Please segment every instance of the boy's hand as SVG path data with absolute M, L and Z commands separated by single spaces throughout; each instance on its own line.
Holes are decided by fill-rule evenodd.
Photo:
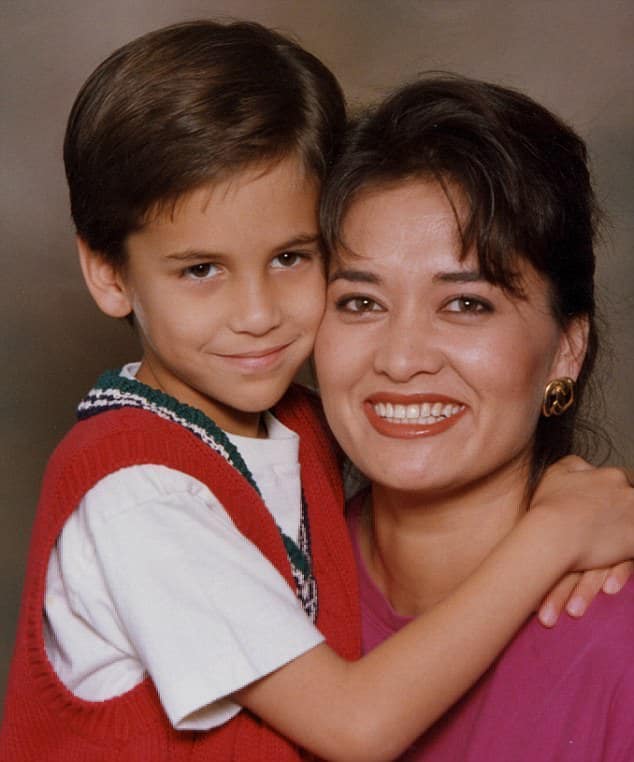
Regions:
M 604 507 L 626 517 L 625 533 L 629 531 L 628 513 L 634 510 L 634 491 L 627 486 L 631 479 L 626 471 L 618 469 L 595 469 L 578 457 L 570 456 L 551 466 L 546 472 L 534 496 L 531 507 L 547 504 L 565 510 L 568 502 L 571 510 L 575 509 L 574 500 L 600 512 Z M 564 609 L 573 617 L 582 617 L 589 605 L 600 591 L 610 594 L 618 593 L 634 571 L 634 561 L 625 561 L 615 566 L 566 575 L 544 599 L 538 610 L 538 616 L 543 626 L 553 626 Z M 606 520 L 609 525 L 609 515 L 605 515 Z M 628 552 L 634 556 L 634 548 Z M 575 477 L 575 472 L 583 472 Z
M 582 617 L 592 601 L 601 591 L 608 594 L 614 594 L 618 593 L 634 572 L 634 561 L 627 561 L 610 568 L 595 570 L 582 573 L 573 573 L 566 575 L 544 599 L 538 610 L 538 617 L 542 625 L 549 627 L 554 626 L 563 610 L 573 617 Z

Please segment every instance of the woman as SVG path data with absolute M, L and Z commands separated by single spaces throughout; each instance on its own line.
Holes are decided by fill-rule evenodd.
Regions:
M 554 116 L 522 94 L 480 82 L 448 77 L 424 80 L 399 91 L 355 125 L 323 199 L 322 220 L 326 241 L 334 254 L 329 281 L 328 307 L 316 348 L 318 376 L 326 413 L 337 439 L 356 466 L 371 479 L 371 490 L 351 502 L 349 521 L 361 576 L 364 649 L 368 650 L 456 589 L 518 521 L 533 489 L 546 466 L 574 449 L 576 417 L 597 352 L 593 282 L 596 210 L 582 141 Z M 563 622 L 551 633 L 530 619 L 499 661 L 461 702 L 404 756 L 410 760 L 446 760 L 603 760 L 634 759 L 634 585 L 630 582 L 619 599 L 599 598 L 581 623 Z

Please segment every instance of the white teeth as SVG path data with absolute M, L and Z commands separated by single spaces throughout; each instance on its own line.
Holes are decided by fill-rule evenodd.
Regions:
M 457 414 L 462 410 L 462 405 L 449 403 L 445 404 L 440 402 L 416 404 L 412 403 L 407 405 L 378 402 L 373 404 L 374 411 L 380 418 L 396 423 L 406 423 L 433 424 Z
M 420 409 L 419 405 L 413 404 L 407 405 L 407 419 L 415 419 L 419 417 L 420 413 Z

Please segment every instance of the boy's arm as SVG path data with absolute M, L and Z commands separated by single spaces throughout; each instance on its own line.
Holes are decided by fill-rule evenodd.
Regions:
M 571 573 L 562 578 L 553 589 L 549 591 L 541 603 L 538 612 L 538 617 L 541 624 L 547 627 L 553 627 L 557 622 L 560 614 L 565 610 L 570 616 L 578 618 L 584 615 L 589 605 L 600 592 L 612 595 L 618 593 L 634 573 L 634 561 L 630 560 L 620 563 L 610 568 L 596 569 L 580 573 Z M 634 486 L 634 469 L 621 469 L 629 484 Z
M 634 553 L 634 497 L 621 472 L 608 469 L 592 471 L 576 459 L 568 459 L 559 466 L 560 476 L 556 489 L 538 494 L 530 511 L 466 582 L 445 600 L 357 662 L 345 662 L 326 645 L 319 646 L 236 694 L 237 700 L 287 736 L 319 756 L 332 760 L 390 760 L 399 755 L 419 734 L 428 728 L 487 668 L 548 589 L 566 570 L 611 564 Z
M 626 561 L 609 568 L 591 570 L 581 573 L 570 573 L 564 576 L 546 596 L 540 604 L 537 614 L 539 620 L 544 627 L 552 627 L 556 625 L 560 615 L 565 610 L 571 617 L 578 618 L 583 616 L 591 603 L 601 592 L 611 595 L 618 594 L 634 572 L 634 561 Z

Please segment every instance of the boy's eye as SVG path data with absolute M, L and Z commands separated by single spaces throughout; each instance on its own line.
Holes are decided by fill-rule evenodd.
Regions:
M 295 266 L 305 259 L 306 255 L 296 252 L 288 251 L 290 252 L 282 252 L 272 259 L 271 264 L 273 268 L 291 268 Z
M 444 305 L 444 310 L 448 312 L 455 313 L 479 314 L 492 312 L 493 308 L 489 302 L 479 297 L 462 295 L 451 300 Z
M 366 296 L 343 297 L 336 301 L 336 308 L 338 311 L 351 313 L 360 313 L 381 312 L 383 311 L 383 307 L 371 298 Z
M 211 263 L 200 263 L 189 267 L 184 270 L 184 275 L 192 279 L 199 280 L 204 280 L 215 276 L 219 270 L 218 266 Z

